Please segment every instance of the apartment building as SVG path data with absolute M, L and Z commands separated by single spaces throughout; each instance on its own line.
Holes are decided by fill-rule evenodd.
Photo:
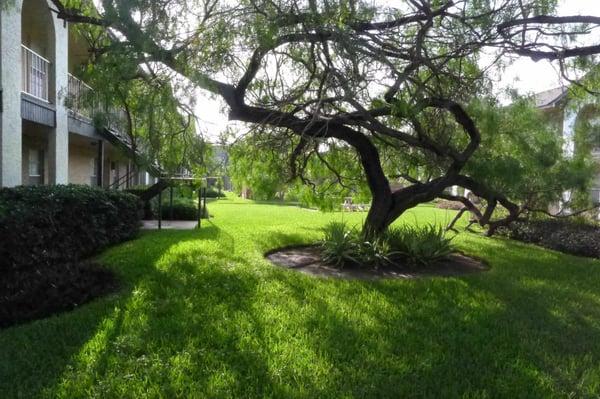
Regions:
M 150 184 L 154 182 L 153 173 L 139 168 L 133 163 L 134 155 L 130 140 L 119 126 L 120 112 L 114 110 L 115 122 L 98 128 L 92 121 L 92 111 L 80 101 L 85 92 L 93 90 L 75 75 L 80 65 L 87 63 L 89 52 L 85 42 L 71 25 L 57 18 L 48 0 L 14 0 L 14 6 L 0 8 L 0 187 L 45 184 L 81 184 L 112 188 L 123 188 L 141 184 Z
M 575 142 L 577 131 L 584 136 L 591 148 L 591 155 L 598 165 L 598 172 L 590 190 L 591 199 L 593 203 L 600 204 L 600 103 L 591 94 L 583 98 L 574 99 L 568 96 L 568 87 L 560 87 L 535 94 L 534 99 L 536 106 L 541 109 L 563 139 L 563 149 L 566 155 L 571 156 L 577 151 Z

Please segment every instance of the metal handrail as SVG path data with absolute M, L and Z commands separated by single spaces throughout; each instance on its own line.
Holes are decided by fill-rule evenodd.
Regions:
M 85 103 L 86 97 L 88 97 L 95 91 L 87 84 L 68 72 L 68 97 L 69 103 L 67 104 L 68 108 L 82 116 L 89 118 L 93 117 L 94 104 L 92 103 L 90 107 Z
M 596 188 L 593 188 L 589 191 L 591 191 L 592 200 L 594 204 L 600 204 L 600 187 Z
M 36 98 L 49 103 L 49 79 L 50 61 L 26 46 L 22 44 L 22 66 L 23 70 L 22 83 L 22 91 Z
M 134 174 L 138 172 L 134 169 L 136 168 L 131 168 L 126 174 L 122 176 L 116 181 L 112 183 L 107 187 L 110 189 L 119 189 L 122 185 L 123 183 L 127 183 L 129 180 Z

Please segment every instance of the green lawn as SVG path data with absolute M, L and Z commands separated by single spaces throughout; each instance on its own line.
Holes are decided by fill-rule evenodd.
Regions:
M 431 278 L 415 280 L 345 281 L 316 278 L 274 268 L 263 259 L 262 253 L 278 246 L 315 241 L 326 221 L 343 217 L 338 213 L 325 214 L 295 207 L 224 200 L 208 204 L 214 218 L 199 231 L 168 231 L 145 233 L 138 239 L 106 251 L 99 259 L 120 275 L 124 285 L 120 292 L 67 314 L 0 331 L 0 398 L 24 397 L 105 398 L 242 397 L 487 397 L 597 397 L 600 393 L 600 262 L 568 256 L 497 238 L 489 239 L 462 233 L 455 241 L 463 252 L 485 259 L 492 266 L 489 272 L 457 278 Z M 405 222 L 446 221 L 453 215 L 424 205 L 405 217 Z M 360 222 L 362 214 L 344 214 L 346 220 Z

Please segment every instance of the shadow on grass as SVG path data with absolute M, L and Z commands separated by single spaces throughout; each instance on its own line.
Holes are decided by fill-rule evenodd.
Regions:
M 155 233 L 141 233 L 139 239 L 126 242 L 107 251 L 111 253 L 129 254 L 125 251 L 119 251 L 119 248 L 127 248 L 136 246 L 139 240 L 149 240 L 151 244 L 144 248 L 143 262 L 137 262 L 135 270 L 130 269 L 124 272 L 122 268 L 113 268 L 118 276 L 121 284 L 121 290 L 115 293 L 88 303 L 75 310 L 2 330 L 0 336 L 0 397 L 34 397 L 40 395 L 50 387 L 59 383 L 61 376 L 78 358 L 88 342 L 95 340 L 99 337 L 110 341 L 117 335 L 123 320 L 123 310 L 131 299 L 133 288 L 143 279 L 154 274 L 153 264 L 169 248 L 182 240 L 196 240 L 195 236 L 214 237 L 218 236 L 218 228 L 205 228 L 200 234 L 196 231 L 173 231 L 163 235 L 160 240 L 151 238 Z M 108 255 L 114 262 L 128 268 L 127 262 L 119 262 L 119 256 Z M 106 362 L 100 358 L 95 360 L 101 369 Z M 107 263 L 106 259 L 100 258 L 99 263 Z
M 600 305 L 597 294 L 600 272 L 585 273 L 600 265 L 499 239 L 479 239 L 464 235 L 459 244 L 464 251 L 485 255 L 493 269 L 488 273 L 466 277 L 407 281 L 343 281 L 306 276 L 268 266 L 259 253 L 240 253 L 239 243 L 227 232 L 212 224 L 198 231 L 169 231 L 146 233 L 138 240 L 113 249 L 100 258 L 120 274 L 127 287 L 120 295 L 87 305 L 86 309 L 0 335 L 0 389 L 7 390 L 3 397 L 34 396 L 43 391 L 47 396 L 84 397 L 268 397 L 415 397 L 491 396 L 496 397 L 592 396 L 599 390 L 597 370 L 600 350 Z M 306 235 L 275 231 L 267 237 L 251 237 L 249 247 L 263 252 L 274 247 L 306 243 Z M 30 375 L 30 381 L 22 381 L 23 375 Z
M 559 254 L 501 239 L 471 239 L 465 243 L 481 247 L 479 253 L 486 253 L 494 268 L 490 275 L 408 281 L 348 282 L 313 278 L 312 284 L 302 283 L 290 273 L 277 275 L 280 282 L 285 282 L 298 303 L 305 307 L 302 326 L 308 334 L 313 334 L 312 347 L 335 367 L 331 371 L 331 385 L 321 392 L 325 396 L 345 392 L 353 396 L 383 397 L 390 396 L 459 397 L 467 396 L 522 397 L 546 397 L 556 395 L 591 397 L 600 392 L 600 300 L 597 295 L 600 284 L 599 262 Z

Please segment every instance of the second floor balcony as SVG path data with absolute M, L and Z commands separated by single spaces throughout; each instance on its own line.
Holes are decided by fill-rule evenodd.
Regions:
M 98 123 L 109 130 L 122 142 L 131 146 L 131 138 L 126 134 L 128 122 L 126 113 L 124 109 L 112 106 L 98 100 L 98 97 L 92 87 L 80 79 L 69 73 L 68 78 L 68 90 L 65 104 L 72 114 L 79 119 L 84 119 L 90 124 Z
M 21 46 L 22 61 L 22 91 L 27 94 L 45 102 L 49 102 L 49 86 L 50 68 L 51 64 L 49 60 L 43 57 L 34 51 L 23 45 Z
M 69 73 L 68 76 L 68 90 L 66 104 L 67 108 L 79 115 L 88 118 L 92 118 L 95 106 L 93 96 L 93 90 L 91 87 L 81 80 Z

